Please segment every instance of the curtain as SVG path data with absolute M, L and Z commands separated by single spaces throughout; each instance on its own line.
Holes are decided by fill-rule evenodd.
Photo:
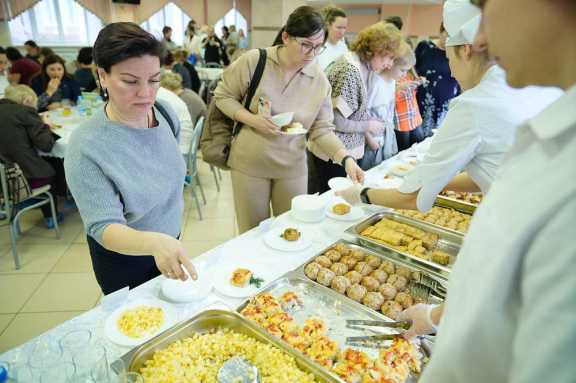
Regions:
M 110 22 L 111 16 L 110 1 L 100 0 L 75 0 L 76 2 L 99 18 L 104 24 Z
M 27 10 L 31 8 L 39 2 L 39 0 L 0 0 L 0 21 L 9 21 L 15 18 Z

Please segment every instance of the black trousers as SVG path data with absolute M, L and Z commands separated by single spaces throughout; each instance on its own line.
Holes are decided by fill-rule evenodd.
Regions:
M 421 125 L 415 129 L 411 131 L 401 131 L 395 130 L 395 133 L 399 152 L 405 150 L 409 148 L 414 144 L 423 141 L 426 137 Z
M 87 240 L 88 244 L 94 271 L 97 281 L 105 295 L 113 292 L 128 286 L 132 289 L 152 279 L 161 274 L 155 263 L 154 256 L 130 256 L 107 250 L 91 237 L 87 235 Z
M 326 162 L 309 152 L 310 157 L 314 168 L 315 185 L 315 192 L 323 193 L 329 190 L 328 182 L 331 178 L 338 177 L 346 177 L 347 175 L 344 167 L 331 161 Z M 309 189 L 312 181 L 314 181 L 309 178 Z M 309 175 L 310 178 L 310 172 Z

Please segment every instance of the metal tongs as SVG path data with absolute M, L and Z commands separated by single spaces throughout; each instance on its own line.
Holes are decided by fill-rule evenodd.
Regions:
M 353 346 L 371 348 L 379 348 L 383 346 L 383 342 L 391 341 L 398 337 L 400 333 L 390 334 L 382 334 L 374 330 L 374 328 L 388 328 L 401 329 L 405 330 L 409 329 L 412 323 L 410 320 L 389 322 L 390 321 L 368 320 L 346 320 L 346 327 L 352 329 L 366 331 L 372 331 L 378 335 L 347 337 L 346 340 L 346 345 Z

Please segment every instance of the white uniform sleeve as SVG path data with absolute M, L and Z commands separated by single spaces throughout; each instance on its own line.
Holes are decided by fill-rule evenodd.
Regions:
M 419 190 L 417 198 L 417 208 L 421 211 L 427 211 L 432 207 L 437 195 L 449 182 L 455 176 L 462 171 L 475 155 L 482 141 L 478 131 L 479 127 L 475 117 L 472 105 L 455 99 L 451 105 L 445 119 L 432 140 L 429 150 L 420 164 L 405 177 L 404 183 L 400 186 L 399 191 L 403 193 L 412 193 Z
M 520 275 L 521 281 L 519 294 L 522 307 L 518 317 L 518 324 L 514 344 L 514 362 L 511 368 L 509 383 L 533 383 L 548 382 L 563 383 L 574 382 L 576 375 L 575 357 L 576 353 L 576 279 L 573 274 L 576 269 L 576 242 L 574 238 L 574 223 L 576 208 L 576 200 L 573 195 L 565 203 L 559 206 L 559 211 L 547 222 L 538 223 L 545 226 L 533 240 L 525 255 Z

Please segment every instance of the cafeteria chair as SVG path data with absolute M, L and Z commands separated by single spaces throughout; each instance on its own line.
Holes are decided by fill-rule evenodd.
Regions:
M 206 204 L 206 197 L 199 177 L 197 160 L 199 144 L 199 141 L 202 134 L 204 117 L 201 117 L 197 122 L 192 135 L 190 147 L 187 156 L 187 164 L 188 176 L 185 182 L 186 186 L 190 187 L 191 192 L 193 197 L 198 211 L 199 219 L 203 219 L 201 207 L 196 191 L 196 187 L 198 187 L 200 191 L 205 206 Z
M 21 266 L 16 244 L 18 237 L 21 233 L 19 220 L 23 213 L 28 211 L 45 205 L 50 203 L 51 212 L 54 223 L 54 229 L 56 234 L 56 238 L 59 239 L 60 235 L 57 216 L 53 196 L 50 192 L 50 185 L 46 185 L 38 188 L 32 189 L 30 194 L 16 203 L 10 200 L 10 192 L 8 186 L 8 181 L 7 166 L 0 160 L 0 182 L 1 186 L 0 203 L 0 215 L 5 215 L 9 220 L 9 226 L 12 255 L 14 260 L 15 268 L 18 270 Z M 27 182 L 22 176 L 22 182 Z

